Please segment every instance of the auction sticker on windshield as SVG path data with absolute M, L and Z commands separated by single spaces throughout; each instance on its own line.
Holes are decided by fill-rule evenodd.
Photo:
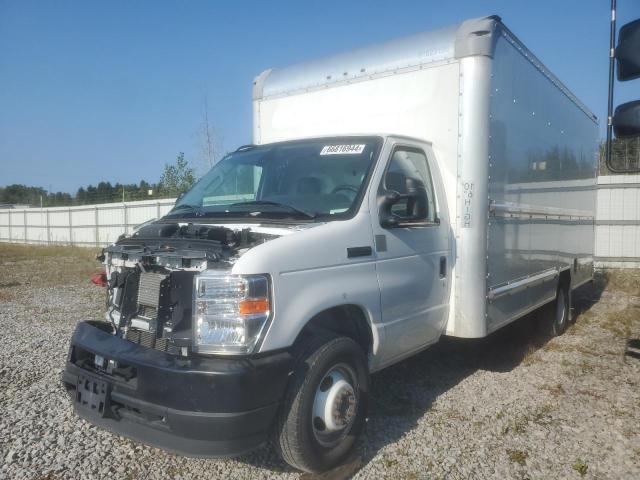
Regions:
M 324 146 L 320 154 L 321 155 L 349 154 L 361 154 L 365 148 L 365 144 L 346 144 L 344 145 L 330 145 Z

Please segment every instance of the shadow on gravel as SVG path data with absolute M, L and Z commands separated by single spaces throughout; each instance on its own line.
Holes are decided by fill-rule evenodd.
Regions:
M 510 372 L 528 356 L 545 345 L 551 339 L 540 334 L 535 324 L 536 316 L 534 312 L 482 339 L 463 339 L 444 337 L 435 345 L 412 357 L 373 375 L 369 419 L 365 432 L 356 452 L 345 464 L 323 475 L 301 475 L 305 480 L 336 479 L 349 478 L 376 456 L 377 452 L 389 444 L 397 441 L 416 426 L 438 397 L 477 371 Z M 594 282 L 575 290 L 573 294 L 574 318 L 590 309 L 599 299 L 607 284 L 606 275 L 597 275 Z M 272 449 L 268 448 L 255 455 L 244 457 L 238 460 L 276 472 L 294 472 L 291 468 L 279 459 Z M 467 421 L 463 418 L 455 418 L 455 412 L 451 412 L 453 421 Z
M 610 280 L 609 274 L 605 271 L 596 271 L 594 275 L 594 281 L 575 289 L 572 295 L 574 318 L 586 312 L 595 304 L 599 302 L 603 292 L 606 290 Z

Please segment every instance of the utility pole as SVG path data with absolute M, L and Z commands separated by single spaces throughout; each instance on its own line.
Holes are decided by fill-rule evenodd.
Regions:
M 614 171 L 611 167 L 612 163 L 612 142 L 613 120 L 614 81 L 615 65 L 616 28 L 616 0 L 611 0 L 610 34 L 609 63 L 608 98 L 607 128 L 606 133 L 606 144 L 605 161 L 608 167 Z

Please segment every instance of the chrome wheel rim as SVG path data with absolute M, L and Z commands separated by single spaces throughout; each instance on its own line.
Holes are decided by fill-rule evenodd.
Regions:
M 311 419 L 313 432 L 317 441 L 324 446 L 329 447 L 336 445 L 349 433 L 357 415 L 358 405 L 357 384 L 355 372 L 351 367 L 345 364 L 339 364 L 329 369 L 323 377 L 316 389 Z

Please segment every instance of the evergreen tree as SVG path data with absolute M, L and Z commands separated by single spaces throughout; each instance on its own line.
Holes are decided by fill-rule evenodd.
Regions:
M 184 153 L 180 152 L 176 160 L 175 164 L 165 164 L 164 171 L 160 179 L 158 186 L 162 195 L 167 195 L 176 196 L 187 191 L 195 182 L 195 176 L 194 169 L 190 167 L 184 157 Z

